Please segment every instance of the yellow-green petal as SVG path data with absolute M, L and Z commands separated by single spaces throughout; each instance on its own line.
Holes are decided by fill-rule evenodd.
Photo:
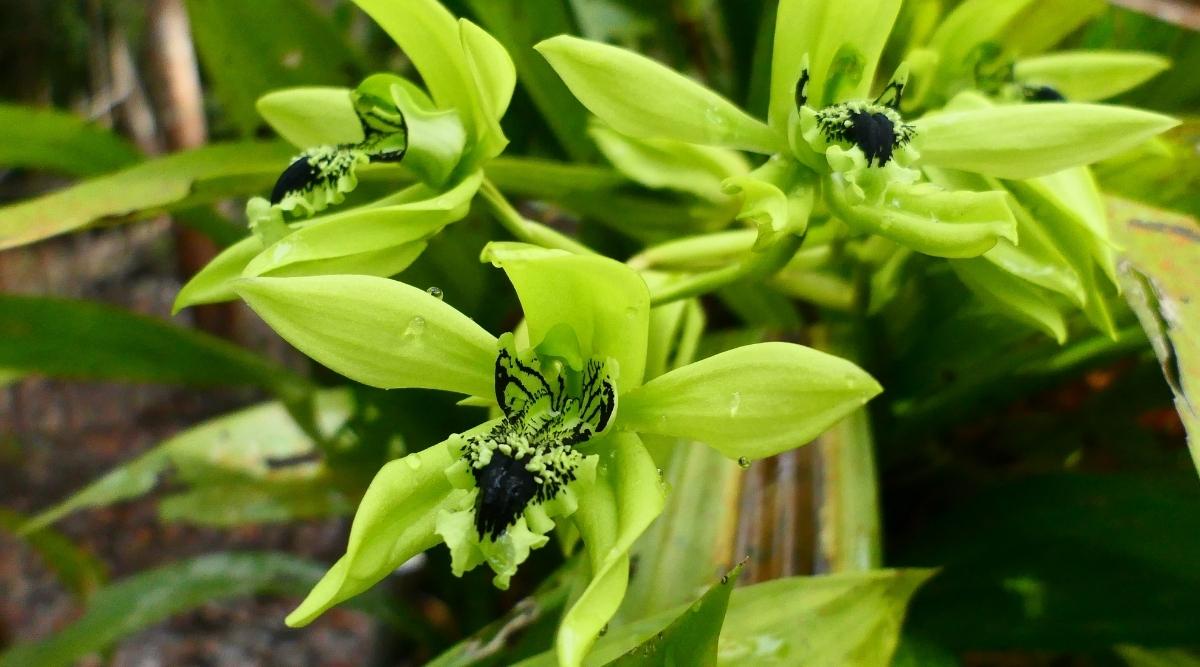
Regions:
M 1145 52 L 1084 50 L 1059 52 L 1023 59 L 1016 62 L 1014 72 L 1017 81 L 1023 84 L 1051 86 L 1070 101 L 1087 102 L 1108 99 L 1142 84 L 1170 67 L 1170 60 L 1157 54 Z
M 758 459 L 806 444 L 823 431 L 882 391 L 878 383 L 859 367 L 846 360 L 800 345 L 772 342 L 737 348 L 670 372 L 623 396 L 617 422 L 620 429 L 695 440 L 708 444 L 730 458 Z

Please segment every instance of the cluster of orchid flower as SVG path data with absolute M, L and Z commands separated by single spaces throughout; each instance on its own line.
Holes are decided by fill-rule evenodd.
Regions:
M 877 383 L 855 364 L 800 345 L 780 342 L 745 346 L 667 371 L 647 358 L 657 307 L 745 278 L 825 269 L 800 256 L 811 248 L 833 248 L 880 277 L 920 255 L 944 258 L 970 290 L 1062 341 L 1069 308 L 1081 308 L 1101 330 L 1113 330 L 1105 300 L 1115 275 L 1099 195 L 1085 165 L 1143 143 L 1175 122 L 1142 110 L 1080 102 L 1110 96 L 1155 74 L 1163 64 L 1142 54 L 1084 53 L 1026 57 L 1050 46 L 1087 16 L 1064 15 L 1062 32 L 1007 39 L 1005 29 L 1038 7 L 1027 1 L 967 0 L 938 25 L 909 32 L 908 61 L 876 90 L 876 70 L 900 10 L 900 0 L 781 0 L 777 16 L 767 120 L 761 121 L 682 74 L 630 51 L 569 36 L 551 38 L 536 47 L 596 119 L 596 142 L 630 180 L 661 188 L 651 169 L 623 169 L 622 150 L 635 150 L 668 162 L 704 149 L 734 209 L 727 223 L 746 227 L 667 241 L 624 263 L 597 255 L 574 240 L 518 216 L 484 174 L 507 143 L 499 124 L 517 82 L 512 62 L 499 43 L 471 22 L 455 19 L 434 0 L 356 0 L 399 44 L 422 77 L 424 88 L 391 73 L 371 76 L 355 89 L 286 89 L 263 97 L 258 108 L 279 134 L 305 151 L 281 174 L 269 199 L 254 198 L 246 209 L 254 235 L 226 250 L 181 291 L 177 307 L 241 297 L 286 340 L 329 368 L 369 386 L 450 390 L 491 411 L 490 421 L 383 467 L 365 493 L 353 522 L 346 552 L 287 620 L 297 627 L 377 583 L 411 557 L 442 542 L 449 547 L 456 575 L 485 563 L 502 589 L 521 563 L 556 530 L 565 551 L 581 543 L 591 577 L 562 620 L 555 645 L 561 665 L 579 665 L 625 595 L 631 546 L 662 510 L 666 489 L 640 433 L 705 443 L 732 459 L 755 460 L 804 444 L 881 391 Z M 430 237 L 463 217 L 479 193 L 521 243 L 491 242 L 481 258 L 505 271 L 523 306 L 524 322 L 498 339 L 433 294 L 390 278 L 415 261 Z M 370 170 L 414 183 L 376 201 L 330 213 Z M 878 309 L 889 290 L 875 289 L 864 307 Z M 752 171 L 737 150 L 766 156 Z

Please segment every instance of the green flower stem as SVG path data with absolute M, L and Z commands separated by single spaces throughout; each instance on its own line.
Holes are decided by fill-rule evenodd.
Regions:
M 574 254 L 596 254 L 590 248 L 542 224 L 527 220 L 517 211 L 498 188 L 490 180 L 485 178 L 480 188 L 480 193 L 497 221 L 518 240 L 524 242 L 548 248 L 565 250 Z
M 758 231 L 747 229 L 694 236 L 671 241 L 650 247 L 628 260 L 627 264 L 638 271 L 658 267 L 668 267 L 691 266 L 716 263 L 725 263 L 734 258 L 739 258 L 749 253 L 758 235 Z
M 651 306 L 658 306 L 681 299 L 693 297 L 709 293 L 727 285 L 746 279 L 763 279 L 774 274 L 789 262 L 803 243 L 804 235 L 790 234 L 762 252 L 753 255 L 742 263 L 710 271 L 693 274 L 681 280 L 667 284 L 659 290 L 651 292 Z

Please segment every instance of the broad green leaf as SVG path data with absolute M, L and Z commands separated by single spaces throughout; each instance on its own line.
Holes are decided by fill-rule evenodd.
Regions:
M 130 165 L 139 161 L 140 157 L 136 149 L 111 131 L 89 123 L 74 114 L 56 110 L 36 108 L 10 104 L 0 104 L 0 158 L 0 167 L 44 169 L 74 175 L 84 176 L 98 174 Z
M 1072 101 L 1087 102 L 1104 100 L 1134 88 L 1169 68 L 1171 61 L 1157 54 L 1140 52 L 1086 50 L 1088 51 L 1066 51 L 1022 59 L 1015 64 L 1014 75 L 1020 83 L 1032 85 L 1049 85 Z
M 574 28 L 571 15 L 564 0 L 512 0 L 501 2 L 490 0 L 469 0 L 468 4 L 487 30 L 502 43 L 515 62 L 518 78 L 560 144 L 572 159 L 581 160 L 594 156 L 595 151 L 586 135 L 588 115 L 548 64 L 532 48 L 537 42 L 555 35 L 572 32 Z
M 61 631 L 41 641 L 17 644 L 0 656 L 0 666 L 9 667 L 73 665 L 90 654 L 101 652 L 122 638 L 181 613 L 214 601 L 260 594 L 297 594 L 320 575 L 320 567 L 314 563 L 287 554 L 262 552 L 215 553 L 149 570 L 114 583 L 96 592 L 83 615 Z
M 1115 648 L 1116 653 L 1131 667 L 1200 667 L 1200 658 L 1193 653 L 1179 649 L 1166 649 L 1154 650 L 1131 645 L 1120 645 Z
M 252 385 L 281 391 L 305 380 L 257 355 L 212 336 L 97 303 L 49 298 L 0 294 L 0 367 L 55 377 L 173 383 L 201 386 Z
M 732 459 L 758 459 L 803 445 L 882 390 L 868 374 L 848 361 L 799 345 L 783 343 L 764 343 L 735 349 L 670 372 L 623 396 L 617 417 L 621 429 L 690 439 L 706 443 Z
M 910 596 L 933 574 L 930 570 L 876 570 L 868 572 L 811 577 L 788 577 L 733 590 L 729 603 L 718 649 L 718 665 L 854 665 L 858 667 L 887 667 L 897 644 L 900 628 Z M 611 629 L 598 643 L 585 662 L 586 667 L 600 666 L 628 652 L 668 626 L 686 607 L 678 607 L 634 623 Z M 547 653 L 520 663 L 518 667 L 548 667 L 555 664 L 553 654 Z
M 363 139 L 362 125 L 354 108 L 350 89 L 338 87 L 301 87 L 275 90 L 259 98 L 256 103 L 256 110 L 278 135 L 300 150 L 323 145 L 360 143 Z
M 924 183 L 908 186 L 898 183 L 890 185 L 877 205 L 851 203 L 849 196 L 854 191 L 836 179 L 826 181 L 826 201 L 837 216 L 858 232 L 878 234 L 909 248 L 928 255 L 951 258 L 966 258 L 978 256 L 990 250 L 1002 239 L 1016 241 L 1016 223 L 1003 192 L 947 191 Z
M 214 200 L 222 196 L 253 193 L 269 188 L 287 164 L 293 149 L 282 144 L 257 142 L 212 145 L 147 161 L 120 171 L 88 180 L 59 191 L 0 208 L 0 250 L 23 245 L 99 223 L 146 217 L 168 210 Z
M 781 134 L 786 132 L 789 116 L 796 109 L 795 92 L 806 57 L 809 71 L 808 106 L 818 109 L 836 102 L 866 98 L 874 81 L 876 67 L 900 8 L 901 0 L 845 0 L 837 2 L 816 2 L 808 0 L 781 0 L 776 18 L 771 77 L 769 117 L 771 127 Z
M 614 433 L 606 438 L 605 446 L 597 448 L 600 459 L 594 484 L 578 486 L 579 506 L 573 517 L 587 553 L 591 577 L 589 584 L 563 617 L 555 642 L 560 664 L 570 667 L 581 665 L 591 646 L 616 612 L 626 589 L 629 573 L 629 551 L 638 538 L 662 511 L 665 491 L 653 460 L 638 436 L 630 433 Z
M 1089 164 L 1129 149 L 1177 125 L 1178 121 L 1159 114 L 1126 107 L 1068 103 L 1014 105 L 932 114 L 914 121 L 916 132 L 914 143 L 920 152 L 922 164 L 965 170 L 1003 178 L 1022 179 L 1050 174 L 1067 168 Z
M 197 487 L 210 484 L 238 482 L 253 484 L 312 479 L 321 476 L 322 466 L 310 464 L 275 469 L 274 462 L 312 453 L 317 445 L 298 426 L 282 404 L 273 401 L 211 419 L 170 438 L 151 450 L 109 472 L 63 501 L 33 517 L 22 529 L 26 531 L 37 530 L 79 510 L 104 506 L 146 494 L 158 484 L 160 475 L 172 468 L 180 480 Z M 316 399 L 316 422 L 323 433 L 331 433 L 346 420 L 350 412 L 349 397 L 344 392 L 318 392 Z
M 627 50 L 566 35 L 561 35 L 539 43 L 536 48 L 548 61 L 574 94 L 592 113 L 621 133 L 636 137 L 670 139 L 697 144 L 728 147 L 770 154 L 783 147 L 782 137 L 713 91 L 653 60 Z
M 379 472 L 369 486 L 355 514 L 346 551 L 313 588 L 305 599 L 285 620 L 290 627 L 300 627 L 308 624 L 331 607 L 363 592 L 392 572 L 410 558 L 440 542 L 440 538 L 434 531 L 438 510 L 453 490 L 444 471 L 456 460 L 448 439 L 425 450 L 388 463 Z M 472 431 L 489 427 L 490 422 Z
M 635 138 L 621 134 L 597 123 L 589 127 L 589 133 L 607 160 L 631 180 L 652 189 L 669 189 L 692 194 L 713 201 L 724 201 L 726 197 L 722 192 L 722 183 L 725 179 L 749 172 L 749 166 L 739 153 L 726 149 L 692 144 L 666 139 Z
M 693 665 L 697 667 L 716 667 L 719 638 L 726 614 L 730 595 L 742 570 L 740 564 L 721 579 L 720 583 L 713 585 L 693 604 L 660 633 L 608 664 L 612 667 L 654 667 L 660 665 Z
M 352 51 L 330 20 L 318 13 L 311 3 L 292 0 L 257 0 L 250 2 L 235 0 L 187 0 L 190 21 L 198 52 L 213 91 L 225 111 L 243 136 L 252 136 L 260 123 L 255 108 L 255 100 L 272 89 L 289 86 L 327 84 L 348 84 L 362 69 L 362 58 Z
M 410 192 L 405 201 L 389 205 L 374 205 L 353 208 L 309 221 L 267 248 L 250 261 L 242 273 L 247 277 L 273 275 L 301 263 L 335 259 L 386 251 L 424 240 L 445 226 L 465 216 L 471 201 L 482 180 L 482 172 L 475 172 L 447 191 L 437 191 L 422 185 L 414 186 L 404 192 Z M 360 273 L 352 270 L 345 273 Z
M 313 277 L 245 279 L 236 286 L 237 292 L 262 318 L 286 340 L 318 362 L 355 381 L 382 388 L 409 387 L 439 389 L 483 397 L 491 394 L 497 341 L 470 318 L 424 291 L 400 282 L 375 277 L 342 275 Z
M 978 259 L 952 260 L 950 266 L 962 281 L 981 299 L 997 308 L 1009 316 L 1024 322 L 1044 332 L 1061 344 L 1067 339 L 1067 324 L 1063 313 L 1048 293 L 1008 273 L 986 260 Z
M 473 135 L 481 122 L 476 117 L 478 91 L 468 56 L 463 49 L 459 23 L 437 0 L 406 0 L 400 3 L 389 0 L 353 0 L 395 41 L 417 70 L 437 105 L 442 108 L 456 110 L 463 119 L 469 134 Z
M 1194 476 L 1158 476 L 1055 474 L 1023 478 L 992 486 L 948 505 L 943 515 L 926 518 L 922 529 L 905 540 L 906 547 L 891 556 L 898 564 L 938 564 L 942 571 L 914 600 L 905 629 L 958 652 L 1014 649 L 1052 651 L 1104 650 L 1121 641 L 1154 647 L 1188 645 L 1195 640 L 1195 620 L 1200 614 L 1200 575 L 1192 565 L 1200 555 L 1200 496 Z M 1038 447 L 1049 444 L 1040 439 L 1033 441 Z
M 224 528 L 234 528 L 250 524 L 275 523 L 349 515 L 354 507 L 338 489 L 333 479 L 326 476 L 314 476 L 310 479 L 288 479 L 276 481 L 260 481 L 200 483 L 190 490 L 170 495 L 159 503 L 159 520 L 171 523 L 177 522 Z
M 649 295 L 643 279 L 630 268 L 613 260 L 597 256 L 583 256 L 516 243 L 494 243 L 485 247 L 482 258 L 503 269 L 517 292 L 529 327 L 529 337 L 532 344 L 540 344 L 551 330 L 562 324 L 570 326 L 578 340 L 583 356 L 603 355 L 615 359 L 619 365 L 618 386 L 624 391 L 641 383 L 645 371 L 649 316 Z
M 78 546 L 61 534 L 48 528 L 26 533 L 20 529 L 27 522 L 23 516 L 0 507 L 0 530 L 14 535 L 20 539 L 38 554 L 46 566 L 67 589 L 78 598 L 86 599 L 107 580 L 106 566 L 99 558 Z
M 1195 217 L 1164 211 L 1126 200 L 1112 199 L 1110 203 L 1114 236 L 1123 247 L 1122 283 L 1125 297 L 1137 315 L 1161 363 L 1164 375 L 1175 397 L 1175 405 L 1188 435 L 1188 442 L 1195 465 L 1200 471 L 1200 298 L 1197 294 L 1197 277 L 1200 273 L 1200 225 Z

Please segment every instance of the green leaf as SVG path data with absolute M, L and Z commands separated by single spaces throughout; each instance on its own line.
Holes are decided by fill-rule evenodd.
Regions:
M 172 468 L 180 480 L 196 487 L 220 483 L 245 483 L 253 485 L 284 481 L 304 481 L 321 478 L 323 466 L 311 464 L 275 469 L 272 462 L 312 453 L 316 445 L 298 426 L 281 403 L 271 402 L 238 411 L 209 420 L 173 436 L 149 451 L 109 472 L 63 501 L 34 516 L 21 530 L 28 531 L 41 529 L 76 511 L 109 505 L 146 494 L 154 488 L 165 471 Z M 346 420 L 350 413 L 349 396 L 342 392 L 318 392 L 316 400 L 316 421 L 323 432 L 331 433 Z
M 1185 650 L 1153 650 L 1131 645 L 1120 645 L 1115 648 L 1116 653 L 1131 667 L 1200 667 L 1200 658 Z
M 881 388 L 869 375 L 848 361 L 799 345 L 783 343 L 765 343 L 734 349 L 670 372 L 623 396 L 617 418 L 620 429 L 691 439 L 708 444 L 732 459 L 758 459 L 806 444 L 824 430 L 880 392 Z
M 887 667 L 896 646 L 907 603 L 915 590 L 931 576 L 931 570 L 876 570 L 868 572 L 779 579 L 733 590 L 720 637 L 718 665 L 854 665 L 858 667 Z M 611 629 L 598 643 L 585 663 L 589 667 L 602 665 L 622 655 L 664 629 L 685 610 L 682 606 L 631 624 Z M 554 664 L 554 655 L 547 653 L 521 663 L 518 667 L 548 667 Z
M 94 555 L 76 545 L 60 533 L 46 528 L 31 532 L 20 531 L 26 519 L 15 512 L 0 508 L 0 530 L 17 536 L 39 555 L 47 567 L 64 586 L 76 597 L 86 599 L 105 582 L 107 576 L 105 564 Z
M 631 180 L 652 189 L 669 189 L 692 194 L 711 201 L 721 202 L 727 199 L 722 190 L 722 183 L 725 179 L 747 173 L 750 167 L 739 153 L 726 149 L 690 144 L 668 139 L 633 138 L 616 132 L 596 122 L 589 129 L 589 133 L 607 160 Z
M 304 381 L 286 370 L 246 350 L 209 335 L 93 302 L 10 295 L 0 295 L 0 367 L 57 377 L 188 384 L 199 386 L 250 385 L 279 390 Z
M 320 568 L 312 562 L 284 554 L 247 552 L 243 553 L 216 553 L 146 571 L 100 589 L 92 598 L 83 616 L 56 634 L 37 642 L 18 644 L 0 656 L 0 666 L 7 667 L 70 665 L 91 654 L 103 651 L 124 637 L 176 615 L 213 601 L 266 593 L 291 595 L 301 592 L 305 586 L 319 576 Z
M 1200 472 L 1200 297 L 1197 293 L 1197 273 L 1200 269 L 1200 225 L 1195 217 L 1164 211 L 1126 200 L 1112 199 L 1111 204 L 1111 223 L 1116 239 L 1123 247 L 1122 282 L 1125 297 L 1137 315 L 1161 363 L 1164 375 L 1175 397 L 1175 405 L 1186 430 L 1193 461 Z
M 1050 174 L 1071 167 L 1089 164 L 1129 149 L 1177 125 L 1179 121 L 1154 113 L 1126 107 L 1068 103 L 1013 105 L 939 113 L 925 116 L 915 121 L 916 133 L 914 144 L 920 152 L 922 164 L 965 170 L 1003 178 L 1022 179 Z
M 353 380 L 381 388 L 419 387 L 458 392 L 478 396 L 491 395 L 497 341 L 472 320 L 441 300 L 407 284 L 376 277 L 344 275 L 288 278 L 252 278 L 236 284 L 237 293 L 283 338 L 320 363 Z
M 1056 651 L 1104 650 L 1120 641 L 1150 646 L 1190 645 L 1195 639 L 1195 620 L 1200 614 L 1200 599 L 1195 594 L 1200 578 L 1193 566 L 1200 554 L 1200 497 L 1194 477 L 1053 474 L 1021 479 L 993 486 L 949 505 L 943 516 L 926 518 L 923 529 L 905 540 L 907 548 L 893 556 L 900 564 L 939 564 L 942 573 L 914 599 L 906 629 L 958 652 L 1014 649 Z
M 1007 315 L 1024 322 L 1044 332 L 1061 344 L 1067 340 L 1067 324 L 1063 313 L 1048 293 L 1008 273 L 985 259 L 951 260 L 950 266 L 962 281 L 984 301 L 996 307 Z
M 786 132 L 790 114 L 796 110 L 795 92 L 806 57 L 809 74 L 807 106 L 818 109 L 836 102 L 866 98 L 874 81 L 876 67 L 900 8 L 901 0 L 845 0 L 837 2 L 814 2 L 807 0 L 781 0 L 776 17 L 769 114 L 770 126 L 781 134 Z
M 392 572 L 410 558 L 442 541 L 434 531 L 438 511 L 453 489 L 444 472 L 456 459 L 448 440 L 422 451 L 391 462 L 384 466 L 371 482 L 355 514 L 345 554 L 326 573 L 297 608 L 288 615 L 286 622 L 290 627 L 300 627 L 308 624 L 331 607 L 363 592 Z M 470 431 L 479 432 L 493 424 L 488 423 Z
M 99 174 L 136 163 L 140 158 L 137 150 L 111 131 L 89 123 L 74 114 L 50 109 L 41 109 L 10 104 L 0 104 L 0 166 L 7 168 L 24 168 L 45 169 L 62 173 L 81 176 Z
M 314 476 L 310 479 L 221 483 L 202 483 L 187 491 L 170 495 L 159 503 L 159 519 L 169 523 L 182 522 L 196 525 L 223 528 L 234 528 L 249 524 L 275 523 L 349 515 L 354 507 L 337 489 L 333 480 L 327 476 Z
M 658 635 L 608 664 L 612 667 L 630 667 L 668 665 L 694 665 L 698 667 L 713 667 L 717 664 L 718 642 L 728 606 L 729 598 L 742 569 L 741 564 L 722 578 L 721 582 L 710 587 L 700 599 L 686 610 Z
M 469 0 L 468 5 L 491 34 L 502 43 L 515 62 L 519 80 L 555 136 L 568 155 L 575 160 L 584 160 L 593 156 L 596 152 L 585 134 L 589 116 L 548 64 L 532 48 L 537 42 L 555 35 L 571 32 L 575 29 L 564 0 L 510 0 L 498 2 L 494 0 Z
M 577 338 L 584 358 L 601 354 L 618 361 L 618 386 L 624 391 L 641 383 L 645 370 L 649 320 L 649 294 L 642 278 L 629 267 L 610 259 L 597 256 L 583 256 L 516 243 L 492 243 L 483 250 L 483 259 L 503 269 L 517 291 L 529 329 L 529 340 L 535 346 L 541 343 L 552 329 L 562 324 L 570 326 Z
M 548 61 L 578 99 L 595 115 L 621 133 L 635 137 L 669 139 L 691 143 L 741 149 L 770 154 L 783 147 L 783 138 L 715 92 L 653 60 L 627 50 L 566 35 L 561 35 L 539 43 L 536 48 Z
M 59 191 L 0 208 L 0 250 L 23 245 L 102 222 L 114 222 L 147 216 L 216 199 L 222 196 L 253 193 L 269 188 L 291 157 L 292 149 L 280 143 L 234 143 L 208 146 L 147 161 L 111 174 L 91 179 Z
M 354 108 L 350 89 L 339 87 L 299 87 L 275 90 L 260 97 L 256 103 L 256 110 L 278 135 L 296 147 L 302 149 L 331 144 L 356 144 L 364 140 L 361 122 Z
M 249 3 L 236 0 L 187 0 L 191 27 L 205 72 L 215 94 L 242 136 L 252 136 L 260 123 L 255 107 L 257 98 L 275 88 L 300 85 L 345 84 L 362 70 L 362 59 L 351 50 L 331 22 L 316 11 L 311 3 L 292 0 L 258 0 Z
M 1031 85 L 1049 85 L 1072 101 L 1087 102 L 1108 99 L 1142 84 L 1170 67 L 1170 61 L 1160 55 L 1144 52 L 1108 51 L 1087 50 L 1083 51 L 1066 51 L 1018 60 L 1013 71 L 1018 82 Z
M 591 579 L 584 591 L 564 615 L 555 642 L 560 664 L 570 667 L 578 667 L 601 632 L 616 612 L 626 589 L 629 573 L 629 552 L 634 543 L 661 512 L 664 504 L 665 489 L 659 479 L 654 461 L 637 435 L 628 433 L 613 433 L 602 443 L 593 442 L 600 457 L 594 484 L 577 486 L 579 506 L 573 517 L 588 556 Z
M 456 110 L 462 118 L 469 134 L 473 135 L 482 122 L 477 116 L 477 86 L 468 55 L 464 50 L 458 21 L 437 0 L 409 0 L 399 3 L 388 0 L 354 0 L 356 4 L 375 20 L 395 41 L 417 70 L 439 108 Z

